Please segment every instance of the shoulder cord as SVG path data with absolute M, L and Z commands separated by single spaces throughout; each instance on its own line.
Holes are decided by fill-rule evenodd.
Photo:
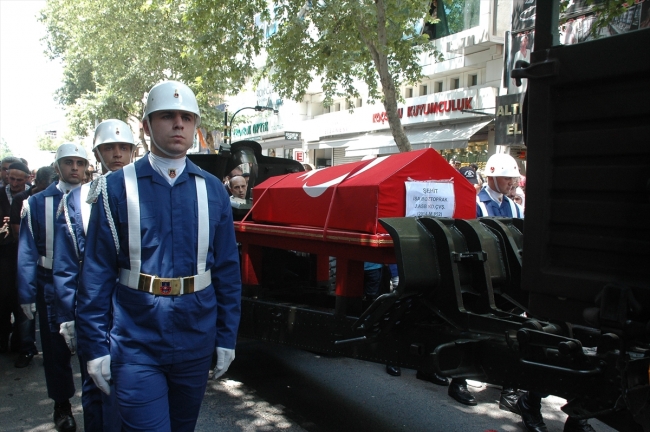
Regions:
M 67 204 L 70 193 L 68 193 L 63 195 L 56 213 L 57 220 L 63 212 L 64 216 L 68 230 L 72 238 L 73 243 L 76 256 L 79 258 L 79 253 L 76 236 L 72 225 L 69 213 L 68 205 Z
M 106 215 L 116 248 L 116 252 L 119 253 L 120 247 L 119 239 L 112 214 L 110 208 L 108 200 L 108 195 L 106 185 L 106 175 L 100 177 L 92 182 L 86 203 L 91 204 L 95 203 L 101 194 L 102 197 Z
M 28 202 L 28 198 L 23 201 L 23 204 L 21 212 L 21 218 L 23 218 L 27 217 L 28 225 L 32 237 L 34 237 L 32 224 L 30 207 Z

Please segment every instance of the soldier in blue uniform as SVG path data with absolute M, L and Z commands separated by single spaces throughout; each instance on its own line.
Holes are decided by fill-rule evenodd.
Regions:
M 229 199 L 220 181 L 185 158 L 201 119 L 194 93 L 181 82 L 168 81 L 155 85 L 149 93 L 143 120 L 144 132 L 151 137 L 151 151 L 140 160 L 100 180 L 97 194 L 91 194 L 88 200 L 96 199 L 90 218 L 83 265 L 77 295 L 77 330 L 80 349 L 88 360 L 88 372 L 100 389 L 109 394 L 113 381 L 124 429 L 131 431 L 190 431 L 194 429 L 204 394 L 213 352 L 218 356 L 214 377 L 222 376 L 233 359 L 240 316 L 241 284 L 238 254 Z
M 486 169 L 487 185 L 477 194 L 477 217 L 510 217 L 523 218 L 523 212 L 520 206 L 508 198 L 507 194 L 513 185 L 513 181 L 521 176 L 516 161 L 512 156 L 505 154 L 494 154 L 488 160 L 486 164 Z
M 49 397 L 55 401 L 53 417 L 57 431 L 76 431 L 76 423 L 72 414 L 69 400 L 74 394 L 75 390 L 70 362 L 71 354 L 56 322 L 55 296 L 52 274 L 55 214 L 63 195 L 80 186 L 88 162 L 86 151 L 80 146 L 67 142 L 59 147 L 56 154 L 55 169 L 60 177 L 59 183 L 53 183 L 43 191 L 32 196 L 24 202 L 23 211 L 20 227 L 18 261 L 20 265 L 18 273 L 18 295 L 21 307 L 29 320 L 34 319 L 33 313 L 38 310 L 46 383 Z
M 92 183 L 86 183 L 63 197 L 57 215 L 55 230 L 55 240 L 53 270 L 53 277 L 56 294 L 56 302 L 57 322 L 60 326 L 60 331 L 72 353 L 76 353 L 75 320 L 76 298 L 80 265 L 84 253 L 87 227 L 90 215 L 91 206 L 86 201 Z M 101 162 L 103 174 L 115 171 L 130 163 L 135 149 L 135 141 L 130 127 L 120 120 L 112 119 L 100 123 L 96 128 L 93 143 L 93 149 L 96 159 Z M 100 391 L 88 374 L 84 353 L 78 353 L 82 379 L 82 401 L 85 429 L 93 431 L 121 431 L 121 424 L 114 395 L 107 395 Z

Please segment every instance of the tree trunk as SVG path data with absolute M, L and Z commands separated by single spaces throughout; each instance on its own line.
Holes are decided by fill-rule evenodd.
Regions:
M 400 152 L 406 152 L 412 150 L 411 144 L 406 136 L 398 114 L 396 89 L 392 76 L 389 71 L 387 55 L 384 51 L 387 39 L 386 30 L 386 18 L 384 0 L 375 0 L 377 11 L 378 36 L 379 42 L 377 47 L 368 39 L 361 35 L 369 49 L 376 67 L 379 74 L 382 91 L 384 96 L 383 103 L 387 115 L 390 128 L 395 141 Z
M 214 141 L 213 133 L 207 131 L 205 139 L 209 150 L 210 155 L 211 154 L 215 154 L 216 152 L 215 148 Z
M 145 153 L 147 153 L 149 150 L 147 143 L 146 144 L 144 129 L 142 128 L 140 128 L 140 132 L 139 136 L 140 142 L 142 145 Z

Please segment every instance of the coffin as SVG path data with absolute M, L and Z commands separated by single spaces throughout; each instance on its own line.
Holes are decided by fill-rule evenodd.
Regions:
M 476 193 L 474 187 L 453 167 L 433 149 L 424 149 L 335 166 L 322 169 L 273 177 L 254 187 L 252 217 L 254 221 L 276 224 L 309 226 L 353 231 L 372 234 L 385 233 L 377 219 L 386 217 L 405 217 L 408 206 L 411 215 L 426 215 L 469 219 L 476 217 Z

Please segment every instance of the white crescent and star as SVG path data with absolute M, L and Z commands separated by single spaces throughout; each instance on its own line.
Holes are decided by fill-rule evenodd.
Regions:
M 375 159 L 360 170 L 352 175 L 348 172 L 334 179 L 315 185 L 308 185 L 307 182 L 309 178 L 317 172 L 321 171 L 321 169 L 317 170 L 313 170 L 299 176 L 297 178 L 304 178 L 303 189 L 308 196 L 315 198 L 325 193 L 328 188 L 341 182 L 348 177 L 352 178 L 370 169 L 384 161 L 388 156 L 383 156 Z

